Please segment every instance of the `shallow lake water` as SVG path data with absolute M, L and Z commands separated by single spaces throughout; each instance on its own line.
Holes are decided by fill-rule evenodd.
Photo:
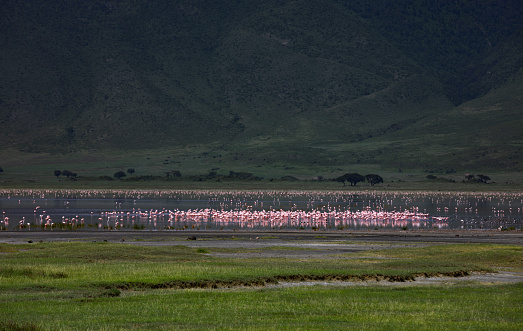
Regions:
M 523 221 L 523 193 L 463 193 L 347 192 L 275 191 L 106 191 L 96 190 L 74 191 L 67 190 L 55 191 L 20 190 L 16 191 L 0 191 L 0 230 L 21 231 L 56 231 L 79 230 L 104 231 L 133 230 L 179 230 L 190 229 L 209 230 L 236 229 L 240 230 L 297 229 L 334 230 L 355 229 L 469 229 L 473 230 L 492 229 L 521 229 Z

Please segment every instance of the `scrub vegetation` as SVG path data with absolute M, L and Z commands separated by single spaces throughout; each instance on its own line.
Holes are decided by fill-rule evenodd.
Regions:
M 211 157 L 194 158 L 190 151 L 178 150 L 164 150 L 158 151 L 148 150 L 128 154 L 124 151 L 119 151 L 108 157 L 102 157 L 83 152 L 75 154 L 62 155 L 58 164 L 54 155 L 40 155 L 11 151 L 0 151 L 4 172 L 0 173 L 0 187 L 5 188 L 85 189 L 104 188 L 127 189 L 267 189 L 346 190 L 387 190 L 472 191 L 515 191 L 523 189 L 523 176 L 521 172 L 483 171 L 447 169 L 431 169 L 408 171 L 370 164 L 356 165 L 318 165 L 310 166 L 304 163 L 300 165 L 280 162 L 272 164 L 254 164 L 249 161 L 218 159 Z M 376 174 L 382 178 L 384 182 L 363 181 L 352 187 L 348 181 L 338 180 L 342 175 L 351 173 L 358 173 L 364 176 L 368 174 Z M 478 175 L 487 176 L 491 179 L 485 182 L 480 181 Z M 132 174 L 126 171 L 130 167 L 135 170 Z M 67 169 L 66 175 L 59 169 Z M 67 177 L 68 171 L 75 175 Z
M 0 244 L 0 308 L 2 315 L 0 327 L 7 329 L 57 330 L 62 329 L 170 329 L 174 328 L 191 329 L 225 328 L 240 329 L 326 329 L 356 327 L 362 329 L 391 328 L 414 329 L 484 328 L 517 329 L 521 327 L 520 316 L 522 295 L 521 283 L 510 285 L 488 285 L 471 282 L 460 285 L 393 287 L 376 285 L 360 286 L 338 286 L 272 287 L 268 285 L 290 281 L 383 280 L 415 283 L 416 278 L 434 275 L 464 276 L 472 272 L 523 271 L 523 251 L 520 246 L 479 244 L 459 244 L 369 251 L 351 254 L 350 259 L 343 255 L 326 258 L 225 258 L 212 255 L 221 249 L 208 248 L 204 250 L 179 245 L 167 246 L 136 246 L 128 243 L 78 242 L 59 243 Z M 237 251 L 244 253 L 250 249 L 242 248 Z

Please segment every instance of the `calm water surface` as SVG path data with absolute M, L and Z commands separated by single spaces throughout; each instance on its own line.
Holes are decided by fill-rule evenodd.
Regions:
M 222 191 L 71 191 L 27 191 L 0 191 L 0 230 L 21 231 L 65 231 L 70 230 L 113 231 L 134 229 L 139 230 L 177 230 L 192 229 L 209 230 L 232 229 L 252 230 L 271 229 L 413 229 L 521 229 L 523 217 L 523 193 L 450 193 L 346 192 L 291 192 L 269 191 L 236 192 Z

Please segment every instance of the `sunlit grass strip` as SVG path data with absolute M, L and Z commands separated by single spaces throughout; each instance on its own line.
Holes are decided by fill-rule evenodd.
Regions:
M 373 279 L 408 280 L 413 277 L 438 273 L 458 273 L 476 270 L 492 270 L 500 267 L 521 269 L 522 247 L 506 245 L 470 245 L 464 244 L 372 251 L 352 254 L 355 259 L 336 258 L 322 259 L 216 258 L 183 246 L 142 247 L 119 243 L 44 243 L 0 246 L 0 284 L 0 328 L 42 329 L 47 330 L 74 329 L 205 329 L 216 328 L 239 329 L 425 329 L 521 329 L 520 317 L 522 306 L 522 284 L 484 287 L 474 285 L 400 288 L 362 287 L 251 288 L 246 290 L 245 285 L 260 285 L 273 281 Z M 226 291 L 194 288 L 234 287 Z M 192 288 L 174 291 L 170 288 Z
M 420 248 L 402 248 L 351 254 L 351 259 L 339 258 L 317 259 L 283 258 L 219 258 L 200 253 L 195 249 L 179 246 L 146 247 L 115 243 L 43 243 L 13 246 L 0 245 L 0 250 L 12 252 L 0 255 L 0 289 L 30 288 L 36 285 L 48 288 L 74 289 L 79 287 L 106 288 L 116 287 L 122 289 L 151 288 L 226 287 L 241 285 L 260 285 L 288 280 L 384 280 L 401 281 L 412 280 L 420 276 L 442 275 L 463 276 L 472 271 L 492 271 L 499 266 L 516 270 L 522 270 L 523 250 L 520 246 L 496 245 L 445 245 Z M 24 249 L 13 253 L 15 247 Z
M 507 245 L 469 244 L 455 244 L 453 245 L 435 245 L 430 247 L 420 248 L 406 247 L 387 250 L 374 250 L 356 253 L 350 256 L 366 256 L 380 258 L 408 258 L 405 265 L 416 265 L 421 266 L 436 262 L 450 265 L 454 261 L 458 261 L 469 266 L 472 265 L 482 268 L 487 268 L 498 267 L 509 268 L 514 271 L 523 272 L 523 246 Z M 396 260 L 389 263 L 394 264 Z
M 18 268 L 20 267 L 4 267 L 0 269 L 0 277 L 4 278 L 15 277 L 27 277 L 32 279 L 37 278 L 65 278 L 66 274 L 62 272 L 50 272 L 34 268 L 26 267 Z
M 442 286 L 401 288 L 377 287 L 311 287 L 244 291 L 209 291 L 205 290 L 155 291 L 133 293 L 120 297 L 101 297 L 86 299 L 30 300 L 22 298 L 14 301 L 2 295 L 0 307 L 3 313 L 4 325 L 15 322 L 21 325 L 34 325 L 43 330 L 84 329 L 213 329 L 217 328 L 266 330 L 271 329 L 286 329 L 325 330 L 354 328 L 359 329 L 445 330 L 454 329 L 495 329 L 518 330 L 523 326 L 520 317 L 522 302 L 523 284 L 480 287 L 469 286 L 461 287 L 446 287 Z

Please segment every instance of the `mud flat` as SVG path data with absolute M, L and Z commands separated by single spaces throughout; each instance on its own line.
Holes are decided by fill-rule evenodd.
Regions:
M 523 245 L 523 231 L 500 231 L 492 230 L 462 231 L 456 230 L 428 231 L 424 230 L 416 231 L 283 231 L 199 231 L 192 230 L 176 231 L 141 231 L 137 230 L 127 231 L 4 231 L 0 232 L 0 243 L 26 243 L 30 241 L 42 241 L 46 242 L 59 241 L 95 241 L 124 242 L 145 245 L 183 245 L 193 247 L 235 247 L 256 248 L 285 245 L 292 245 L 307 248 L 313 243 L 317 245 L 326 244 L 337 244 L 349 242 L 379 245 L 382 249 L 385 244 L 392 247 L 408 244 L 422 244 L 427 245 L 461 243 L 479 243 L 500 244 Z
M 362 281 L 315 281 L 293 282 L 280 282 L 276 284 L 270 284 L 266 286 L 269 288 L 280 288 L 302 286 L 386 286 L 405 287 L 409 286 L 446 285 L 450 286 L 457 285 L 461 285 L 472 282 L 477 284 L 486 285 L 513 284 L 523 282 L 523 273 L 511 272 L 500 272 L 496 273 L 474 273 L 460 277 L 439 276 L 423 277 L 418 277 L 411 281 L 370 280 Z

